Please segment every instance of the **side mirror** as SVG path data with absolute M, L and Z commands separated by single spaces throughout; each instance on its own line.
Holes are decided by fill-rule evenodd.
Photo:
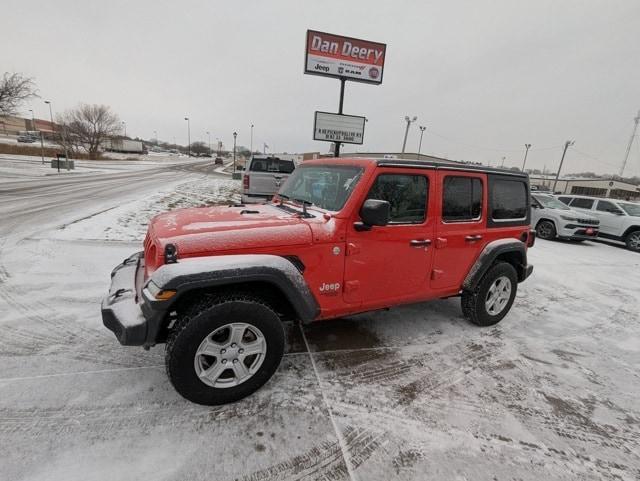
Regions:
M 372 226 L 384 226 L 389 223 L 390 215 L 390 203 L 387 201 L 372 199 L 367 199 L 362 206 L 359 213 L 362 220 L 362 222 L 356 222 L 354 226 L 357 230 L 361 231 L 370 230 Z
M 536 209 L 541 208 L 536 204 L 532 203 L 531 206 L 531 208 Z

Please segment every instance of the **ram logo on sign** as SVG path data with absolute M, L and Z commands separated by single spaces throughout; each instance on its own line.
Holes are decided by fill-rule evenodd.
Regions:
M 376 84 L 381 84 L 382 80 L 386 49 L 385 44 L 325 33 L 311 30 L 307 30 L 307 36 L 305 66 L 305 73 L 339 78 Z
M 363 144 L 365 117 L 339 114 L 316 111 L 314 125 L 314 140 L 358 144 Z

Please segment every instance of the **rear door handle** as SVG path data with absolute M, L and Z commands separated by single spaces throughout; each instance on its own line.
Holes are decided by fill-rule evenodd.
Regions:
M 483 237 L 484 236 L 477 234 L 479 235 L 469 235 L 465 236 L 465 240 L 469 242 L 477 241 L 482 239 Z
M 413 247 L 426 247 L 432 244 L 431 240 L 425 239 L 416 239 L 410 241 L 410 246 Z

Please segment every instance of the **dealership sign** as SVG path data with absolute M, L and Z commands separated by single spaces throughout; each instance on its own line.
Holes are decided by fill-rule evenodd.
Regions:
M 356 144 L 363 144 L 365 117 L 339 114 L 316 111 L 314 125 L 314 140 Z
M 378 84 L 382 82 L 386 48 L 385 44 L 325 33 L 311 30 L 307 30 L 305 65 L 305 73 L 339 78 L 349 80 Z

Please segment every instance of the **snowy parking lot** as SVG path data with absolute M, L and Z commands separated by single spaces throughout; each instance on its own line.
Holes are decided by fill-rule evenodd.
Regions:
M 154 213 L 177 207 L 215 204 L 237 199 L 239 183 L 214 171 L 210 163 L 181 161 L 104 169 L 59 178 L 23 176 L 14 164 L 6 167 L 13 177 L 0 184 L 0 480 L 382 480 L 639 479 L 640 470 L 640 254 L 599 242 L 574 243 L 537 241 L 528 258 L 535 267 L 532 277 L 520 286 L 512 312 L 497 326 L 481 329 L 464 321 L 456 297 L 307 326 L 287 325 L 288 345 L 284 360 L 275 376 L 254 395 L 234 404 L 212 408 L 186 402 L 173 390 L 164 371 L 163 345 L 149 350 L 121 346 L 100 320 L 100 299 L 108 290 L 110 269 L 140 248 L 147 220 Z

